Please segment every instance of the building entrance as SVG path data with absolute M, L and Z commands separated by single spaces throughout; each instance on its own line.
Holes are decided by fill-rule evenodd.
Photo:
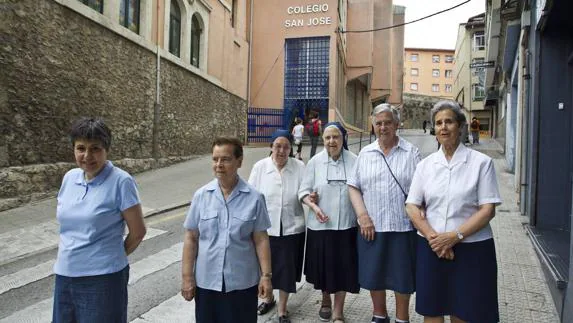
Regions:
M 312 37 L 308 38 L 301 38 L 287 39 L 285 44 L 284 115 L 283 122 L 286 129 L 290 128 L 295 117 L 299 117 L 308 121 L 308 116 L 311 111 L 315 111 L 319 113 L 320 118 L 324 125 L 328 120 L 329 90 L 329 63 L 330 41 L 330 37 Z

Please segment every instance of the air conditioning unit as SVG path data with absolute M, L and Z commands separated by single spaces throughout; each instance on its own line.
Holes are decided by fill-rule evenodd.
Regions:
M 522 12 L 521 19 L 521 28 L 528 27 L 531 25 L 531 13 L 529 10 L 525 10 Z

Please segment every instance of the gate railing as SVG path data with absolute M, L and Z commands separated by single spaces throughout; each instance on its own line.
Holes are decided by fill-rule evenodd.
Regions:
M 270 142 L 273 132 L 277 129 L 283 128 L 283 109 L 267 108 L 255 108 L 251 107 L 248 109 L 247 130 L 247 143 L 259 143 Z

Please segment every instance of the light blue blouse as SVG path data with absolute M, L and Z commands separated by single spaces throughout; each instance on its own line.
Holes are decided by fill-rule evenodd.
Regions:
M 190 208 L 184 223 L 186 230 L 199 230 L 198 253 L 196 263 L 195 278 L 198 287 L 218 291 L 223 291 L 223 279 L 225 284 L 225 292 L 247 289 L 258 284 L 260 277 L 260 267 L 252 235 L 255 232 L 266 231 L 271 225 L 263 195 L 239 177 L 238 183 L 226 202 L 216 179 L 196 191 L 192 200 Z
M 113 273 L 122 270 L 128 263 L 127 257 L 125 253 L 123 236 L 126 224 L 121 213 L 125 210 L 140 203 L 138 193 L 134 179 L 126 172 L 114 166 L 111 162 L 107 161 L 103 169 L 95 178 L 86 182 L 84 178 L 84 172 L 79 168 L 70 170 L 64 177 L 57 199 L 57 219 L 60 225 L 60 239 L 57 258 L 54 268 L 54 272 L 59 275 L 71 277 L 89 276 Z
M 317 192 L 319 197 L 319 206 L 330 219 L 325 223 L 321 223 L 317 220 L 314 212 L 310 209 L 308 214 L 307 227 L 312 230 L 345 230 L 356 226 L 356 216 L 349 197 L 346 181 L 353 169 L 357 158 L 355 154 L 343 149 L 341 157 L 337 161 L 331 160 L 325 149 L 313 157 L 308 163 L 305 170 L 305 174 L 299 190 L 299 198 L 301 201 L 304 197 L 312 192 Z

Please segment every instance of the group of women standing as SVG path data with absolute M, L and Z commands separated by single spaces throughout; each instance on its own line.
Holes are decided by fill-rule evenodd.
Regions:
M 397 111 L 387 104 L 377 105 L 372 114 L 372 121 L 378 140 L 363 148 L 358 156 L 348 151 L 346 129 L 337 122 L 327 123 L 322 130 L 324 149 L 305 164 L 292 157 L 293 136 L 288 130 L 278 130 L 272 137 L 271 154 L 253 166 L 248 182 L 241 179 L 237 172 L 243 161 L 242 142 L 236 138 L 219 137 L 212 144 L 212 167 L 215 178 L 195 192 L 185 223 L 181 294 L 187 300 L 196 300 L 195 316 L 196 322 L 257 322 L 257 314 L 266 314 L 276 303 L 271 290 L 279 289 L 278 314 L 280 323 L 290 322 L 287 303 L 304 271 L 307 281 L 323 293 L 318 315 L 321 321 L 344 322 L 344 302 L 346 293 L 358 293 L 361 287 L 370 290 L 373 307 L 372 323 L 390 323 L 386 302 L 386 290 L 393 290 L 396 298 L 396 322 L 409 322 L 409 296 L 416 292 L 416 310 L 428 322 L 443 322 L 443 315 L 450 315 L 452 322 L 499 322 L 495 248 L 489 223 L 495 214 L 495 206 L 501 202 L 492 159 L 460 144 L 460 129 L 467 123 L 458 103 L 442 100 L 432 110 L 432 118 L 442 149 L 421 160 L 418 148 L 396 135 L 399 122 Z M 56 268 L 53 322 L 126 322 L 129 268 L 126 256 L 134 250 L 143 238 L 145 231 L 137 190 L 132 177 L 106 161 L 112 134 L 101 120 L 83 119 L 74 125 L 70 136 L 79 168 L 66 173 L 58 198 L 58 220 L 61 225 L 59 250 Z M 126 223 L 129 231 L 126 239 L 122 237 Z M 310 208 L 306 219 L 302 203 Z

